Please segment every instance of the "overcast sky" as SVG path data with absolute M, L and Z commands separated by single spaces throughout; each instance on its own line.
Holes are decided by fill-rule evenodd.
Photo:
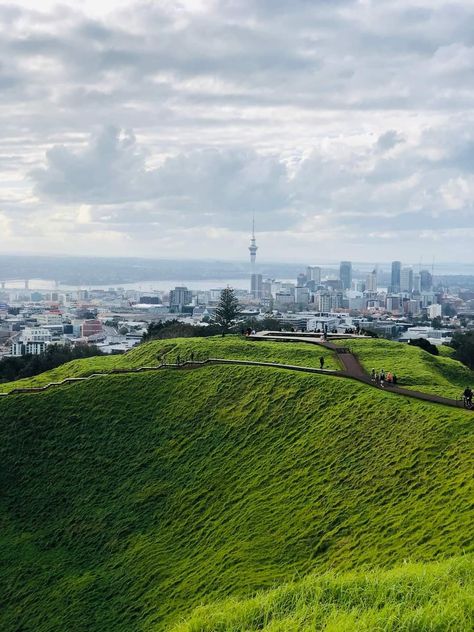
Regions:
M 260 259 L 314 263 L 346 259 L 380 262 L 395 259 L 410 261 L 473 261 L 474 230 L 474 3 L 418 0 L 157 0 L 153 2 L 78 0 L 57 4 L 49 0 L 32 0 L 0 4 L 0 252 L 246 259 L 253 212 L 255 216 Z

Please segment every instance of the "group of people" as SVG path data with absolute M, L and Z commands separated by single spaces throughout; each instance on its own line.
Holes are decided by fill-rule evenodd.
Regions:
M 371 380 L 378 386 L 384 387 L 386 385 L 396 385 L 398 380 L 396 374 L 392 372 L 388 371 L 386 374 L 383 369 L 378 372 L 374 369 L 372 369 L 371 374 Z

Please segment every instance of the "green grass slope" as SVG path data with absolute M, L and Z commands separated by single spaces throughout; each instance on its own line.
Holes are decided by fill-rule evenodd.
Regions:
M 162 359 L 174 363 L 179 354 L 181 360 L 189 359 L 192 352 L 195 359 L 205 359 L 210 357 L 283 363 L 319 368 L 319 357 L 325 357 L 325 369 L 336 369 L 340 368 L 334 353 L 326 349 L 302 343 L 275 343 L 263 341 L 256 342 L 237 336 L 217 337 L 204 338 L 182 338 L 167 340 L 158 340 L 143 344 L 123 355 L 101 356 L 72 361 L 54 369 L 33 377 L 6 383 L 0 385 L 0 392 L 8 392 L 17 387 L 40 386 L 70 377 L 81 377 L 118 368 L 133 368 L 158 365 Z
M 203 369 L 105 377 L 38 394 L 16 395 L 0 400 L 0 525 L 1 630 L 29 632 L 165 630 L 197 605 L 228 597 L 242 598 L 312 571 L 345 570 L 376 565 L 388 568 L 406 559 L 426 562 L 472 550 L 473 516 L 473 418 L 470 412 L 406 399 L 347 380 L 342 390 L 340 379 L 264 368 L 210 366 Z
M 434 356 L 419 348 L 405 344 L 379 339 L 357 340 L 350 340 L 338 341 L 337 345 L 346 347 L 357 356 L 361 363 L 369 374 L 373 367 L 377 371 L 382 370 L 394 372 L 399 379 L 400 385 L 417 390 L 453 398 L 459 398 L 467 384 L 474 387 L 474 372 L 458 361 L 453 359 L 444 350 L 440 356 Z
M 211 606 L 198 608 L 187 620 L 173 628 L 173 632 L 312 632 L 316 630 L 327 632 L 396 632 L 405 631 L 428 632 L 438 631 L 471 632 L 474 627 L 474 556 L 468 555 L 439 563 L 407 564 L 388 571 L 376 571 L 339 574 L 331 572 L 320 575 L 312 574 L 302 580 L 261 593 L 250 599 L 242 600 L 231 599 Z

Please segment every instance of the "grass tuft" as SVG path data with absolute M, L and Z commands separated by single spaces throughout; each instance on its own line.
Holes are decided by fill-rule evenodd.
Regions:
M 323 632 L 435 632 L 471 632 L 474 626 L 474 557 L 470 555 L 436 563 L 406 564 L 387 571 L 378 569 L 367 572 L 311 574 L 302 580 L 260 593 L 249 599 L 232 599 L 196 609 L 186 620 L 173 627 L 173 632 L 312 632 L 316 630 Z

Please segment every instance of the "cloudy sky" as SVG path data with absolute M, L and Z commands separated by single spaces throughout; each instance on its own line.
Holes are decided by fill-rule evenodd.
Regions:
M 345 258 L 366 261 L 472 261 L 474 234 L 474 3 L 419 0 L 241 0 L 70 1 L 57 4 L 49 0 L 7 1 L 0 8 L 0 252 L 95 254 L 131 256 L 246 259 L 250 225 L 255 212 L 261 259 L 314 263 Z

